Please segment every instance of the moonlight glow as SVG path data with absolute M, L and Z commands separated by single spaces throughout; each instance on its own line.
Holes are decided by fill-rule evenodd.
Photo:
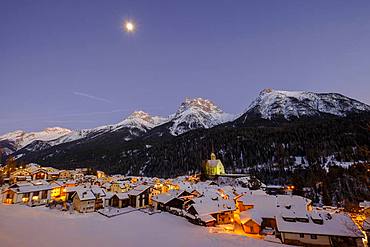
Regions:
M 123 25 L 124 26 L 124 30 L 129 33 L 134 32 L 135 30 L 135 26 L 134 22 L 130 21 L 125 21 Z

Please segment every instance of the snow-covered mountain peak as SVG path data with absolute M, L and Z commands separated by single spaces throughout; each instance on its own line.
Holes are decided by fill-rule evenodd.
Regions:
M 46 128 L 42 131 L 44 132 L 51 133 L 59 133 L 66 134 L 71 132 L 71 130 L 69 129 L 64 128 L 60 127 L 48 127 L 50 128 Z
M 146 131 L 150 129 L 167 121 L 169 119 L 157 116 L 152 116 L 147 113 L 143 111 L 134 111 L 134 112 L 121 122 L 117 124 L 117 126 L 128 127 L 137 128 Z
M 201 128 L 210 128 L 216 125 L 229 121 L 231 121 L 234 117 L 232 114 L 225 113 L 217 106 L 209 100 L 200 98 L 191 99 L 187 97 L 184 102 L 180 106 L 176 113 L 171 119 L 173 123 L 169 130 L 172 135 L 178 135 L 186 132 L 192 129 Z
M 139 118 L 147 121 L 151 121 L 151 116 L 147 113 L 143 111 L 134 111 L 134 112 L 126 118 L 131 119 Z
M 211 112 L 218 113 L 222 113 L 222 110 L 216 106 L 213 102 L 207 99 L 199 98 L 190 99 L 192 98 L 186 98 L 185 100 L 180 106 L 177 112 L 177 114 L 178 114 L 187 110 L 191 108 L 197 108 L 205 112 L 206 112 L 213 113 Z
M 262 118 L 269 119 L 279 116 L 282 116 L 287 119 L 291 119 L 292 117 L 311 116 L 323 114 L 330 114 L 340 116 L 346 116 L 349 112 L 370 111 L 370 107 L 367 105 L 358 101 L 337 93 L 317 93 L 301 91 L 286 91 L 270 89 L 265 89 L 260 92 L 258 97 L 253 101 L 246 111 L 248 113 L 252 112 L 260 114 Z
M 0 141 L 6 140 L 12 143 L 13 143 L 15 149 L 19 149 L 29 144 L 34 141 L 38 140 L 43 141 L 48 141 L 53 140 L 66 135 L 72 132 L 71 130 L 63 128 L 57 127 L 53 127 L 51 128 L 47 128 L 41 131 L 37 132 L 26 132 L 22 130 L 19 130 L 8 133 L 4 135 L 0 136 Z
M 267 88 L 263 90 L 259 93 L 260 97 L 269 96 L 278 96 L 295 97 L 299 97 L 302 95 L 306 94 L 310 94 L 309 92 L 301 91 L 292 91 L 276 90 L 271 88 Z

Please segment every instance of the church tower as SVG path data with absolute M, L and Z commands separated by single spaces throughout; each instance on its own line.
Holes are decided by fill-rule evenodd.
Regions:
M 213 160 L 216 160 L 216 156 L 214 152 L 211 153 L 211 158 L 209 159 Z

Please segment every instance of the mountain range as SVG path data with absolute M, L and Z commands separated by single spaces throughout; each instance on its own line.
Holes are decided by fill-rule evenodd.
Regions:
M 141 111 L 136 111 L 122 121 L 116 124 L 102 126 L 90 129 L 72 130 L 58 127 L 48 128 L 39 132 L 27 132 L 19 130 L 0 136 L 0 149 L 4 155 L 17 154 L 16 158 L 20 157 L 28 153 L 43 150 L 63 144 L 72 142 L 78 144 L 85 143 L 89 143 L 94 139 L 100 139 L 109 138 L 115 136 L 119 137 L 119 142 L 127 142 L 139 137 L 168 136 L 177 136 L 195 129 L 208 129 L 223 124 L 235 126 L 246 126 L 250 125 L 251 120 L 258 120 L 256 124 L 261 124 L 261 121 L 266 120 L 272 122 L 277 120 L 282 121 L 293 121 L 294 119 L 312 117 L 335 116 L 344 117 L 351 113 L 370 112 L 370 106 L 340 94 L 334 93 L 318 93 L 299 91 L 282 91 L 270 89 L 264 89 L 243 113 L 236 116 L 222 111 L 219 107 L 209 100 L 200 98 L 191 99 L 186 98 L 175 113 L 167 117 L 152 116 L 145 112 Z
M 227 173 L 247 173 L 256 177 L 266 184 L 295 184 L 297 194 L 311 198 L 315 203 L 336 206 L 354 205 L 370 198 L 369 170 L 370 152 L 370 106 L 337 93 L 296 92 L 264 89 L 244 111 L 237 115 L 225 113 L 211 101 L 199 98 L 185 100 L 174 114 L 167 117 L 152 116 L 142 111 L 136 111 L 119 123 L 90 129 L 78 130 L 70 130 L 56 127 L 37 132 L 14 131 L 0 137 L 0 163 L 20 165 L 33 162 L 62 169 L 72 169 L 82 167 L 102 170 L 110 174 L 141 175 L 163 177 L 169 177 L 200 172 L 202 161 L 208 158 L 212 149 L 223 163 Z

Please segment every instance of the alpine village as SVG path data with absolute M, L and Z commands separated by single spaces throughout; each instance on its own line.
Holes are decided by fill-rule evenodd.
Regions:
M 151 217 L 162 214 L 169 214 L 198 227 L 207 228 L 212 235 L 223 234 L 244 236 L 258 240 L 262 243 L 272 243 L 299 246 L 367 246 L 370 235 L 369 158 L 370 106 L 338 94 L 325 94 L 306 92 L 294 92 L 265 89 L 242 115 L 232 117 L 225 113 L 210 101 L 199 98 L 185 100 L 175 114 L 168 118 L 153 117 L 143 111 L 135 112 L 121 123 L 86 130 L 72 131 L 61 128 L 50 128 L 40 132 L 29 133 L 17 131 L 0 137 L 1 162 L 0 170 L 1 198 L 2 206 L 16 211 L 18 207 L 32 207 L 32 211 L 41 209 L 67 216 L 91 215 L 95 217 L 104 217 L 110 220 L 127 217 L 135 212 Z

